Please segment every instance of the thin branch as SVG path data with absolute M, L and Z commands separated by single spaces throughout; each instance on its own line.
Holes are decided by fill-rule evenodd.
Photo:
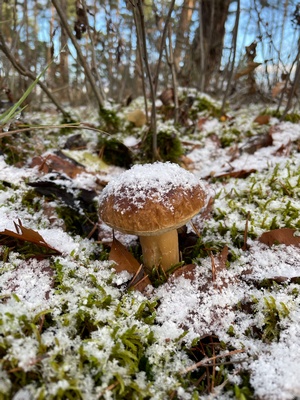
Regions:
M 95 50 L 94 42 L 89 24 L 87 24 L 87 30 L 89 38 L 91 45 L 91 55 L 92 71 L 93 75 L 94 75 L 99 86 L 100 93 L 103 100 L 105 100 L 105 94 L 101 80 L 101 79 L 97 66 Z M 87 7 L 86 2 L 85 0 L 81 0 L 81 4 L 82 4 L 85 15 L 87 15 Z
M 202 360 L 190 366 L 183 371 L 182 370 L 181 374 L 185 374 L 194 370 L 202 366 L 206 366 L 207 363 L 211 361 L 213 361 L 219 358 L 223 358 L 231 356 L 237 354 L 245 352 L 245 349 L 240 349 L 242 350 L 234 350 L 224 354 L 217 355 L 209 358 L 206 357 Z
M 12 135 L 18 133 L 27 132 L 31 130 L 42 129 L 54 129 L 58 128 L 60 129 L 64 128 L 77 129 L 83 129 L 90 130 L 103 134 L 103 133 L 108 135 L 110 134 L 102 130 L 89 126 L 84 123 L 70 123 L 72 124 L 51 125 L 44 125 L 30 126 L 22 128 L 20 128 L 10 131 L 4 132 L 0 132 L 0 138 Z
M 161 44 L 158 61 L 157 62 L 156 71 L 154 79 L 155 85 L 155 95 L 157 91 L 158 81 L 162 57 L 163 51 L 165 47 L 167 34 L 169 25 L 171 19 L 171 15 L 174 9 L 175 1 L 176 0 L 172 0 L 165 22 L 162 36 L 161 40 Z
M 29 78 L 33 81 L 34 81 L 38 78 L 22 65 L 14 56 L 6 44 L 1 29 L 0 32 L 0 49 L 11 63 L 16 70 L 21 74 L 19 75 L 25 76 Z M 43 91 L 44 91 L 51 101 L 64 116 L 64 117 L 69 118 L 69 114 L 65 111 L 61 105 L 49 90 L 45 84 L 40 80 L 36 83 L 40 86 Z
M 151 123 L 150 127 L 152 132 L 152 157 L 154 161 L 158 159 L 157 141 L 156 108 L 156 103 L 155 105 L 156 98 L 155 87 L 153 81 L 152 75 L 149 64 L 148 58 L 146 37 L 145 22 L 143 9 L 143 5 L 141 0 L 137 0 L 137 7 L 140 21 L 141 33 L 141 38 L 143 53 L 143 57 L 148 77 L 150 89 L 150 93 L 152 102 L 151 119 Z
M 170 25 L 168 30 L 169 48 L 169 55 L 167 50 L 166 52 L 167 54 L 168 63 L 170 67 L 171 71 L 173 87 L 174 105 L 174 123 L 177 124 L 178 122 L 179 112 L 178 91 L 178 86 L 176 74 L 176 69 L 174 59 L 172 41 L 172 30 Z
M 96 82 L 92 73 L 77 41 L 68 23 L 66 16 L 61 7 L 59 0 L 52 0 L 52 4 L 53 4 L 59 16 L 64 27 L 76 50 L 78 57 L 83 68 L 85 72 L 87 78 L 96 97 L 99 108 L 103 108 L 104 104 L 104 99 L 97 86 Z
M 292 100 L 297 88 L 298 88 L 300 80 L 300 45 L 299 43 L 298 51 L 296 59 L 297 59 L 297 65 L 294 80 L 291 90 L 289 94 L 288 100 L 284 111 L 280 119 L 282 122 L 286 116 L 291 107 L 292 103 Z

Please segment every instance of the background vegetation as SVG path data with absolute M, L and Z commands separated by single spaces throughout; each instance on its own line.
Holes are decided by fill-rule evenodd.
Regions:
M 0 82 L 2 102 L 18 100 L 31 83 L 46 66 L 50 65 L 39 85 L 27 100 L 34 109 L 51 100 L 62 113 L 67 105 L 85 105 L 90 104 L 103 108 L 108 100 L 120 103 L 125 103 L 140 95 L 150 96 L 152 100 L 165 89 L 187 86 L 222 97 L 225 103 L 229 98 L 232 102 L 270 100 L 287 109 L 292 107 L 299 84 L 299 43 L 300 3 L 294 0 L 181 0 L 154 0 L 59 0 L 25 1 L 1 0 L 0 5 Z

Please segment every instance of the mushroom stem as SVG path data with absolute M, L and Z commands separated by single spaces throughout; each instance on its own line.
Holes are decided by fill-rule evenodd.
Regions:
M 155 266 L 160 265 L 164 271 L 168 270 L 171 266 L 177 264 L 179 261 L 179 255 L 178 236 L 177 229 L 174 229 L 159 235 L 149 236 L 139 236 L 140 242 L 142 247 L 143 259 L 144 265 L 147 270 L 151 270 Z

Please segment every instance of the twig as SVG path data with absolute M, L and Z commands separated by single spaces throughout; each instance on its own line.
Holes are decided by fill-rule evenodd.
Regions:
M 60 128 L 81 129 L 85 129 L 90 130 L 109 135 L 110 134 L 106 132 L 99 129 L 88 126 L 83 123 L 80 123 L 76 124 L 71 124 L 51 125 L 47 125 L 29 126 L 27 127 L 14 130 L 5 132 L 0 132 L 0 138 L 8 136 L 16 133 L 20 133 L 32 130 L 41 129 L 53 129 Z
M 288 99 L 285 109 L 280 119 L 280 121 L 283 121 L 291 107 L 293 97 L 296 91 L 296 89 L 299 85 L 300 79 L 300 46 L 299 46 L 297 55 L 296 60 L 297 58 L 297 65 L 294 80 Z
M 225 354 L 218 355 L 208 358 L 206 358 L 194 364 L 187 368 L 183 371 L 181 371 L 181 374 L 185 374 L 194 370 L 202 366 L 205 366 L 208 362 L 213 361 L 216 359 L 221 358 L 228 357 L 237 354 L 245 352 L 245 349 L 240 349 L 242 350 L 234 350 L 229 352 Z
M 154 76 L 155 88 L 155 95 L 157 91 L 158 80 L 160 69 L 163 51 L 165 47 L 166 38 L 169 27 L 169 23 L 171 18 L 171 14 L 172 14 L 174 8 L 175 0 L 172 0 L 169 9 L 165 22 L 161 40 L 161 44 L 158 61 L 157 63 L 155 77 Z
M 16 59 L 7 46 L 5 41 L 1 29 L 0 31 L 0 49 L 5 55 L 11 63 L 16 70 L 21 74 L 19 75 L 25 76 L 29 78 L 33 81 L 34 81 L 38 78 L 27 69 Z M 51 101 L 64 116 L 64 117 L 69 118 L 69 114 L 65 111 L 61 105 L 53 95 L 48 89 L 46 85 L 40 80 L 39 79 L 37 83 L 46 94 Z
M 145 23 L 143 8 L 142 2 L 141 0 L 137 0 L 137 8 L 139 16 L 141 31 L 141 39 L 143 54 L 143 58 L 148 77 L 150 89 L 150 93 L 152 102 L 151 119 L 151 126 L 150 126 L 152 133 L 152 157 L 154 161 L 158 159 L 157 142 L 156 107 L 156 97 L 155 88 L 152 75 L 150 68 L 148 59 L 147 46 L 146 36 Z
M 91 31 L 89 23 L 87 23 L 87 31 L 91 45 L 91 56 L 92 70 L 92 74 L 95 75 L 95 80 L 97 81 L 102 99 L 105 100 L 105 94 L 101 80 L 101 79 L 97 65 L 95 50 L 94 42 L 93 38 L 91 34 Z M 83 12 L 85 13 L 87 19 L 87 7 L 86 2 L 85 0 L 81 0 L 81 4 L 83 8 Z
M 78 43 L 69 25 L 65 14 L 58 0 L 52 0 L 52 4 L 53 4 L 59 16 L 64 27 L 76 50 L 78 57 L 83 68 L 85 72 L 87 78 L 96 97 L 99 108 L 100 110 L 104 105 L 104 100 L 105 100 L 99 90 L 93 75 L 90 69 Z
M 236 56 L 237 44 L 238 29 L 240 16 L 240 0 L 237 1 L 237 6 L 235 23 L 233 31 L 233 53 L 231 67 L 228 80 L 227 85 L 223 99 L 222 103 L 221 112 L 224 113 L 226 103 L 230 88 L 233 76 L 234 69 Z
M 213 255 L 211 251 L 209 251 L 210 259 L 211 257 L 212 271 L 212 282 L 215 282 L 216 280 L 216 268 L 215 261 Z
M 249 212 L 251 211 L 248 211 L 245 225 L 244 236 L 244 243 L 242 247 L 242 250 L 245 251 L 247 250 L 247 246 L 248 230 L 248 225 L 251 213 Z
M 168 30 L 169 48 L 169 53 L 168 55 L 168 51 L 166 51 L 168 63 L 170 67 L 171 71 L 173 87 L 174 105 L 174 123 L 176 124 L 178 123 L 178 119 L 179 113 L 178 114 L 179 108 L 178 98 L 177 87 L 178 87 L 176 75 L 176 70 L 175 66 L 173 53 L 172 38 L 172 30 L 170 25 Z

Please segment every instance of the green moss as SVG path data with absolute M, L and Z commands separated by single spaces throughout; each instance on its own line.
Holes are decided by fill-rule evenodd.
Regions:
M 112 165 L 123 167 L 127 169 L 132 165 L 133 161 L 133 157 L 131 151 L 123 143 L 118 140 L 114 138 L 110 139 L 100 138 L 98 141 L 98 145 L 99 153 L 105 163 Z
M 77 209 L 66 205 L 60 205 L 55 208 L 58 217 L 64 221 L 66 231 L 72 234 L 76 235 L 80 235 L 84 237 L 88 236 L 92 231 L 94 227 L 93 221 L 97 221 L 97 213 L 96 206 L 91 205 L 91 210 L 85 213 L 81 212 Z
M 267 231 L 284 227 L 296 229 L 300 229 L 300 214 L 299 201 L 300 197 L 299 186 L 299 177 L 300 171 L 299 167 L 291 162 L 289 162 L 284 166 L 276 166 L 270 170 L 258 173 L 251 174 L 247 178 L 240 180 L 239 179 L 231 180 L 230 191 L 220 185 L 220 191 L 216 193 L 215 204 L 212 215 L 212 227 L 205 228 L 203 232 L 203 241 L 205 242 L 205 236 L 215 232 L 216 236 L 221 242 L 226 241 L 239 248 L 243 247 L 246 224 L 248 220 L 247 233 L 247 237 L 253 239 L 261 235 L 262 230 Z M 244 223 L 238 223 L 235 221 L 244 221 Z
M 107 109 L 103 107 L 99 109 L 100 127 L 100 128 L 110 134 L 116 133 L 120 130 L 121 122 L 120 118 L 117 116 L 117 112 L 111 109 Z
M 33 213 L 37 212 L 41 210 L 41 198 L 37 193 L 37 192 L 33 190 L 28 190 L 30 191 L 25 192 L 22 198 L 21 202 L 24 207 L 31 213 Z
M 224 148 L 229 147 L 234 144 L 238 143 L 242 140 L 242 136 L 240 131 L 234 128 L 225 128 L 220 132 L 219 137 L 221 144 L 222 147 Z
M 215 117 L 220 117 L 222 113 L 221 112 L 221 108 L 218 107 L 210 101 L 205 97 L 198 97 L 200 98 L 196 98 L 191 109 L 191 117 L 195 117 L 199 113 L 203 112 L 207 112 L 210 116 Z
M 23 164 L 27 161 L 29 150 L 30 144 L 23 139 L 20 134 L 18 135 L 8 136 L 0 139 L 0 148 L 4 155 L 5 162 L 10 165 Z
M 157 145 L 159 157 L 160 161 L 167 161 L 176 163 L 180 163 L 180 158 L 183 154 L 183 149 L 180 140 L 175 132 L 161 131 L 157 133 Z M 151 132 L 149 132 L 143 144 L 141 149 L 143 162 L 152 161 L 152 136 Z
M 282 119 L 285 121 L 295 123 L 299 123 L 300 121 L 300 114 L 291 112 L 285 115 L 286 116 Z M 267 109 L 261 114 L 265 114 L 270 115 L 273 117 L 280 119 L 282 118 L 283 114 L 282 112 L 275 110 L 271 110 Z
M 282 320 L 288 317 L 290 312 L 287 306 L 282 302 L 278 304 L 273 296 L 269 296 L 264 298 L 264 306 L 263 310 L 264 318 L 264 324 L 262 330 L 263 331 L 262 335 L 262 339 L 267 342 L 278 341 L 280 337 L 280 333 L 281 329 L 280 325 Z
M 70 124 L 77 124 L 78 122 L 78 121 L 70 116 L 65 115 L 61 120 L 61 122 L 59 122 L 63 125 Z M 63 127 L 59 129 L 60 135 L 66 135 L 72 133 L 74 130 L 74 128 Z

